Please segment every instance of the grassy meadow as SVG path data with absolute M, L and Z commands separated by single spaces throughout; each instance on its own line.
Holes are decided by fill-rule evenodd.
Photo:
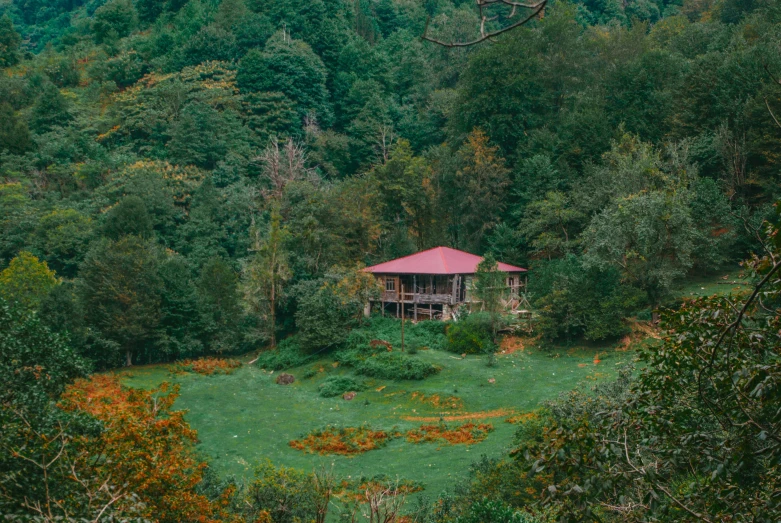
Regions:
M 297 378 L 293 384 L 285 386 L 274 383 L 278 374 L 247 365 L 230 375 L 171 374 L 165 365 L 138 368 L 123 372 L 125 384 L 136 387 L 153 387 L 164 381 L 179 383 L 182 391 L 175 407 L 188 410 L 187 419 L 198 432 L 200 450 L 219 473 L 249 477 L 259 460 L 270 459 L 274 464 L 308 470 L 320 464 L 333 464 L 337 475 L 351 477 L 383 474 L 421 482 L 429 494 L 436 495 L 446 489 L 482 455 L 493 457 L 505 455 L 513 440 L 515 426 L 505 421 L 512 415 L 533 411 L 543 402 L 579 385 L 613 376 L 617 366 L 631 359 L 631 352 L 599 351 L 600 362 L 595 364 L 595 348 L 575 348 L 546 352 L 532 348 L 499 355 L 495 367 L 486 366 L 486 356 L 468 356 L 464 358 L 439 350 L 420 351 L 418 357 L 441 367 L 441 373 L 420 381 L 402 381 L 366 380 L 368 387 L 349 402 L 340 397 L 321 398 L 317 387 L 327 376 L 351 373 L 326 359 L 286 371 Z M 464 423 L 463 417 L 471 416 L 493 425 L 494 429 L 484 441 L 471 445 L 412 444 L 401 438 L 392 440 L 386 447 L 354 456 L 316 455 L 293 449 L 287 443 L 323 426 L 354 427 L 367 423 L 376 429 L 407 431 L 426 423 L 438 423 L 441 416 L 456 416 L 460 419 L 451 423 Z M 420 395 L 459 398 L 463 404 L 455 410 L 420 400 Z M 301 378 L 310 368 L 318 371 L 313 378 Z M 514 347 L 512 341 L 502 346 Z

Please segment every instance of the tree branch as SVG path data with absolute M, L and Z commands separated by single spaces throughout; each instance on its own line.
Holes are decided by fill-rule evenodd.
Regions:
M 543 0 L 536 4 L 530 5 L 512 2 L 505 0 L 480 0 L 479 5 L 480 9 L 491 4 L 499 3 L 513 7 L 513 11 L 510 16 L 514 15 L 515 8 L 520 7 L 535 9 L 529 16 L 515 23 L 501 29 L 488 33 L 484 33 L 483 25 L 486 19 L 481 16 L 481 36 L 474 40 L 466 42 L 445 42 L 429 36 L 428 33 L 430 17 L 427 19 L 423 35 L 420 39 L 448 48 L 467 47 L 475 45 L 487 40 L 494 38 L 499 35 L 512 30 L 520 26 L 525 24 L 542 12 L 546 5 L 548 0 Z

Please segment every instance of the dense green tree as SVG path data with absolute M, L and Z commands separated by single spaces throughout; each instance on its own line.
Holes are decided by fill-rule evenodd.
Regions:
M 182 168 L 159 162 L 140 162 L 125 167 L 119 171 L 110 175 L 104 184 L 95 191 L 96 201 L 103 208 L 113 208 L 128 196 L 140 199 L 152 224 L 153 229 L 159 239 L 167 243 L 173 241 L 177 225 L 183 222 L 187 212 L 187 205 L 200 184 L 203 173 L 197 169 L 188 167 Z M 136 216 L 143 221 L 143 212 L 138 200 L 130 200 L 131 205 L 126 209 L 121 205 L 117 210 L 117 217 L 132 220 Z M 146 227 L 145 223 L 137 224 L 127 223 L 118 227 Z M 133 214 L 129 216 L 122 216 L 125 211 Z
M 480 130 L 474 130 L 459 151 L 460 167 L 451 183 L 454 183 L 459 193 L 458 216 L 454 216 L 458 224 L 457 245 L 482 251 L 487 233 L 498 224 L 505 209 L 508 199 L 508 188 L 510 184 L 509 171 L 505 165 L 505 161 L 498 153 L 498 146 L 490 146 L 488 136 Z
M 269 39 L 263 50 L 251 50 L 240 62 L 237 78 L 238 86 L 245 92 L 281 92 L 294 103 L 300 122 L 311 113 L 321 125 L 329 123 L 332 117 L 332 110 L 330 106 L 326 84 L 327 72 L 321 60 L 306 43 L 291 38 L 289 34 L 282 32 L 276 34 Z
M 583 235 L 585 266 L 603 269 L 613 267 L 621 271 L 622 278 L 647 292 L 652 305 L 657 306 L 670 290 L 675 280 L 684 276 L 693 263 L 692 257 L 695 246 L 695 232 L 688 206 L 683 198 L 655 192 L 631 196 L 620 200 L 593 218 Z
M 169 153 L 171 158 L 183 164 L 196 166 L 208 169 L 213 169 L 219 161 L 225 157 L 230 149 L 240 154 L 246 151 L 247 144 L 244 129 L 236 115 L 230 111 L 221 112 L 209 105 L 196 102 L 188 105 L 183 109 L 180 119 L 172 129 L 172 136 L 169 145 Z
M 204 328 L 204 335 L 207 341 L 207 347 L 210 351 L 220 353 L 233 352 L 241 342 L 239 328 L 242 321 L 243 315 L 238 275 L 230 265 L 220 258 L 212 258 L 203 265 L 196 284 L 200 311 L 203 318 Z
M 31 253 L 22 251 L 18 254 L 3 271 L 0 271 L 0 297 L 6 301 L 14 304 L 26 311 L 37 310 L 43 300 L 59 282 L 54 272 L 49 269 L 46 262 L 42 262 Z
M 76 276 L 77 269 L 88 248 L 88 244 L 92 236 L 93 225 L 91 219 L 75 209 L 57 209 L 41 217 L 35 232 L 35 243 L 37 250 L 41 252 L 49 265 L 60 275 L 70 278 Z
M 127 235 L 133 235 L 147 239 L 153 237 L 153 224 L 143 199 L 138 196 L 131 195 L 124 198 L 106 213 L 101 229 L 101 234 L 106 237 L 112 240 L 117 240 Z
M 136 27 L 137 21 L 137 14 L 134 6 L 132 0 L 111 0 L 101 6 L 95 11 L 92 30 L 98 43 L 109 42 L 113 42 L 128 35 Z
M 40 133 L 52 130 L 55 127 L 64 125 L 72 120 L 72 116 L 70 112 L 70 103 L 53 83 L 45 83 L 41 92 L 31 110 L 31 123 L 34 130 Z
M 52 499 L 77 498 L 68 477 L 74 473 L 63 461 L 57 459 L 62 450 L 58 436 L 65 429 L 72 438 L 97 432 L 98 426 L 86 418 L 66 413 L 55 407 L 55 403 L 67 384 L 76 378 L 86 376 L 89 366 L 67 343 L 65 338 L 46 329 L 38 315 L 10 307 L 0 298 L 0 380 L 0 491 L 0 511 L 7 515 L 29 514 L 29 506 Z
M 217 25 L 209 25 L 204 27 L 196 34 L 191 37 L 181 48 L 181 66 L 193 66 L 210 60 L 225 61 L 231 61 L 237 57 L 237 52 L 236 39 L 233 33 Z
M 418 249 L 422 249 L 433 245 L 435 214 L 435 193 L 432 170 L 424 158 L 414 156 L 408 141 L 400 139 L 391 149 L 387 161 L 375 168 L 373 174 L 385 202 L 383 213 L 386 223 L 403 223 L 407 225 Z
M 583 214 L 574 207 L 566 194 L 558 191 L 551 191 L 546 194 L 544 199 L 534 201 L 526 206 L 523 217 L 519 226 L 520 233 L 527 239 L 533 255 L 542 256 L 548 259 L 571 252 L 575 247 L 577 229 L 583 218 Z
M 501 314 L 506 308 L 506 301 L 508 297 L 508 289 L 506 281 L 506 274 L 498 269 L 498 262 L 489 252 L 478 265 L 474 276 L 472 292 L 474 296 L 480 303 L 480 309 L 488 313 L 490 320 L 492 341 L 496 343 L 501 320 Z
M 199 355 L 205 350 L 200 340 L 203 327 L 200 321 L 198 298 L 195 283 L 192 277 L 191 270 L 186 260 L 181 255 L 169 255 L 160 263 L 159 272 L 162 288 L 160 299 L 160 318 L 159 322 L 160 336 L 155 345 L 156 351 L 160 354 L 155 354 L 154 359 L 163 361 Z
M 5 152 L 13 154 L 22 154 L 33 146 L 28 127 L 25 121 L 17 116 L 11 105 L 5 102 L 0 104 L 0 153 Z
M 272 348 L 276 347 L 277 310 L 287 291 L 287 284 L 291 276 L 285 244 L 287 230 L 282 224 L 279 211 L 273 208 L 265 235 L 257 226 L 250 232 L 255 236 L 252 248 L 253 254 L 244 267 L 242 278 L 242 284 L 245 304 L 249 313 L 256 318 L 260 326 L 257 337 L 262 341 L 268 341 Z
M 19 61 L 20 57 L 20 51 L 21 37 L 15 29 L 12 21 L 6 14 L 0 18 L 0 68 L 16 65 Z
M 558 259 L 534 265 L 534 276 L 529 283 L 529 292 L 535 299 L 533 304 L 539 315 L 536 328 L 547 340 L 572 340 L 583 337 L 589 340 L 613 339 L 628 333 L 629 327 L 624 320 L 643 304 L 646 297 L 643 293 L 630 285 L 622 284 L 620 271 L 612 267 L 604 270 L 584 267 L 582 258 L 570 254 Z
M 80 270 L 80 294 L 88 324 L 118 346 L 127 366 L 131 366 L 136 358 L 157 341 L 159 333 L 161 298 L 164 288 L 159 273 L 160 255 L 155 245 L 137 236 L 129 235 L 116 241 L 100 240 L 91 248 Z

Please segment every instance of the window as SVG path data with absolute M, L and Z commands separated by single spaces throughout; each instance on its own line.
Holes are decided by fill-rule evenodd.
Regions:
M 396 289 L 395 283 L 395 279 L 393 278 L 386 278 L 385 285 L 386 292 L 387 291 L 395 291 Z
M 509 287 L 514 288 L 515 286 L 515 278 L 513 277 L 508 277 L 508 281 L 507 279 L 508 285 Z

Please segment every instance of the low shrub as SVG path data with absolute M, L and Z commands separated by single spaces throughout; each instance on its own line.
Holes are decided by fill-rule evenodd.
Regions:
M 339 396 L 347 392 L 358 392 L 365 389 L 365 384 L 361 381 L 349 376 L 330 376 L 319 385 L 319 392 L 320 396 L 327 398 Z
M 450 325 L 447 330 L 447 349 L 452 352 L 459 354 L 479 354 L 496 352 L 497 347 L 493 342 L 491 338 L 491 320 L 489 315 L 484 313 L 471 314 L 461 321 Z
M 382 352 L 353 363 L 356 374 L 382 379 L 397 380 L 420 380 L 426 377 L 437 373 L 440 369 L 435 366 L 400 352 Z
M 340 428 L 329 426 L 312 432 L 303 436 L 298 440 L 289 441 L 289 446 L 295 449 L 311 453 L 350 455 L 357 454 L 384 447 L 392 439 L 398 435 L 379 430 L 372 430 L 367 424 L 360 427 L 352 427 Z
M 464 444 L 468 445 L 477 443 L 483 441 L 494 428 L 492 424 L 477 424 L 469 422 L 461 425 L 449 426 L 443 422 L 437 425 L 424 425 L 419 428 L 408 431 L 406 435 L 407 441 L 414 443 L 433 442 L 455 444 Z
M 371 352 L 370 343 L 375 340 L 388 341 L 395 351 L 401 349 L 401 328 L 400 321 L 394 318 L 372 317 L 360 328 L 354 329 L 347 337 L 344 347 L 348 349 L 359 349 Z M 439 321 L 421 321 L 416 324 L 410 323 L 405 323 L 405 350 L 426 348 L 444 350 L 448 344 L 445 334 L 446 323 Z
M 256 361 L 256 365 L 261 368 L 268 370 L 282 370 L 302 365 L 308 362 L 311 357 L 303 351 L 295 337 L 290 337 L 282 341 L 278 344 L 277 348 L 261 353 Z
M 169 366 L 169 371 L 175 373 L 193 372 L 204 375 L 221 374 L 231 374 L 242 365 L 240 361 L 232 359 L 227 359 L 209 357 L 194 360 L 188 359 L 177 362 Z
M 519 511 L 500 500 L 492 500 L 484 499 L 474 503 L 469 506 L 468 513 L 456 519 L 456 523 L 483 523 L 489 521 L 493 523 L 536 523 L 538 520 L 533 516 L 527 513 Z

